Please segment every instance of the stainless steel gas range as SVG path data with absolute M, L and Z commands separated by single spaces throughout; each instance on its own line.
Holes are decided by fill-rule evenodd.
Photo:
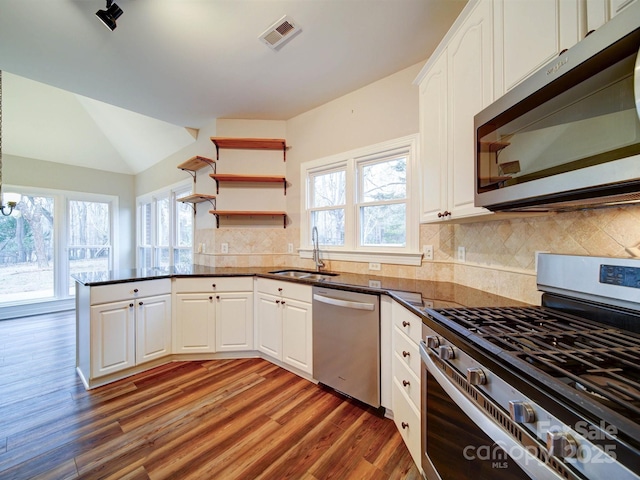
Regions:
M 457 480 L 466 479 L 640 479 L 640 260 L 542 254 L 539 259 L 538 286 L 543 293 L 542 306 L 520 307 L 426 309 L 420 351 L 422 359 L 422 465 L 427 479 Z

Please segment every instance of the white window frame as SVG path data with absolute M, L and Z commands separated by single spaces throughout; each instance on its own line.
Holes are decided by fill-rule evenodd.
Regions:
M 330 171 L 345 166 L 346 172 L 345 246 L 319 245 L 323 258 L 329 260 L 369 262 L 420 266 L 422 255 L 418 248 L 419 236 L 418 200 L 419 194 L 416 171 L 419 156 L 418 145 L 418 134 L 392 140 L 307 162 L 301 165 L 300 183 L 303 187 L 301 198 L 300 258 L 313 258 L 313 248 L 311 240 L 311 194 L 310 181 L 311 175 Z M 360 246 L 359 224 L 361 204 L 358 197 L 357 184 L 359 172 L 359 165 L 375 160 L 400 154 L 407 155 L 407 193 L 406 198 L 407 218 L 406 243 L 405 247 L 395 246 Z
M 147 265 L 146 268 L 155 268 L 160 266 L 157 261 L 159 250 L 168 246 L 158 244 L 157 214 L 158 200 L 168 199 L 170 216 L 169 225 L 169 252 L 170 264 L 173 265 L 173 260 L 175 257 L 175 250 L 185 248 L 177 246 L 177 230 L 176 226 L 177 204 L 177 198 L 192 193 L 193 189 L 193 184 L 189 179 L 172 185 L 165 188 L 154 191 L 136 198 L 136 210 L 137 214 L 136 223 L 136 267 L 142 269 L 140 251 L 142 247 L 151 247 L 151 265 Z M 142 245 L 142 225 L 143 217 L 141 213 L 142 205 L 151 204 L 151 220 L 150 225 L 151 241 L 151 245 Z M 195 219 L 192 223 L 192 238 L 193 238 Z M 193 256 L 194 250 L 192 243 L 191 250 Z
M 77 191 L 73 191 L 27 186 L 10 185 L 4 184 L 3 190 L 19 193 L 26 196 L 30 195 L 47 196 L 54 198 L 54 235 L 53 244 L 54 280 L 54 293 L 53 297 L 0 304 L 0 319 L 65 310 L 73 307 L 75 295 L 69 294 L 68 246 L 68 209 L 70 200 L 110 203 L 111 253 L 109 260 L 111 269 L 118 269 L 117 261 L 119 257 L 118 208 L 119 210 L 118 196 Z

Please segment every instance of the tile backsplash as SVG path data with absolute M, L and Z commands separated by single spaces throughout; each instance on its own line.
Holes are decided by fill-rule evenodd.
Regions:
M 413 278 L 455 282 L 518 300 L 538 304 L 540 298 L 535 281 L 535 264 L 536 252 L 623 257 L 633 257 L 633 249 L 640 244 L 640 205 L 586 210 L 515 219 L 458 224 L 424 224 L 420 226 L 420 245 L 434 245 L 434 261 L 424 261 L 420 267 L 383 264 L 381 271 L 374 274 L 403 278 Z M 231 228 L 196 230 L 195 246 L 203 244 L 205 252 L 195 254 L 195 263 L 213 266 L 275 266 L 284 265 L 312 269 L 313 262 L 286 252 L 288 244 L 293 243 L 295 253 L 300 243 L 299 228 L 289 226 L 286 228 Z M 369 274 L 367 263 L 326 261 L 329 270 Z M 465 247 L 466 259 L 464 263 L 458 261 L 456 253 L 460 246 Z M 221 243 L 228 243 L 229 255 L 220 255 Z

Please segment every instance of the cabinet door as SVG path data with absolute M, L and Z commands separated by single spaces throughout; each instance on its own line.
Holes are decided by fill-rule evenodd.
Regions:
M 215 351 L 215 306 L 213 293 L 175 294 L 174 321 L 174 353 L 199 353 Z
M 95 378 L 135 366 L 135 304 L 131 301 L 120 301 L 91 307 L 90 321 L 91 325 L 91 377 Z
M 449 190 L 448 194 L 452 217 L 462 217 L 489 213 L 488 210 L 474 207 L 475 175 L 474 161 L 475 143 L 474 116 L 492 101 L 493 86 L 492 17 L 492 1 L 481 0 L 453 37 L 447 48 L 448 59 L 449 139 Z
M 166 356 L 171 354 L 171 295 L 163 295 L 155 297 L 148 297 L 136 300 L 136 364 L 144 363 L 148 361 Z
M 425 222 L 448 218 L 441 215 L 447 210 L 447 167 L 448 159 L 447 136 L 447 58 L 445 52 L 436 61 L 431 67 L 419 86 L 420 129 L 421 135 L 421 160 L 420 164 L 422 188 L 421 205 L 421 221 Z
M 578 0 L 527 0 L 511 1 L 507 0 L 498 3 L 502 8 L 502 24 L 496 26 L 496 32 L 502 31 L 502 36 L 498 35 L 498 42 L 502 48 L 504 92 L 509 90 L 557 56 L 564 49 L 568 49 L 578 41 L 581 28 L 579 21 Z
M 275 358 L 282 360 L 282 322 L 281 299 L 267 294 L 258 293 L 257 298 L 257 340 L 258 342 L 257 349 Z
M 311 304 L 285 298 L 282 302 L 282 330 L 283 340 L 282 347 L 283 361 L 307 373 L 312 374 L 312 360 L 313 356 L 312 347 L 312 323 Z
M 253 349 L 253 293 L 239 292 L 237 293 L 221 293 L 216 296 L 216 351 L 244 351 Z

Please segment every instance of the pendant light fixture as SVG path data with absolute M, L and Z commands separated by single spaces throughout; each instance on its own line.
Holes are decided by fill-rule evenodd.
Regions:
M 117 27 L 116 20 L 122 15 L 123 11 L 120 7 L 111 0 L 106 0 L 106 10 L 98 10 L 95 15 L 101 20 L 104 25 L 112 31 Z

